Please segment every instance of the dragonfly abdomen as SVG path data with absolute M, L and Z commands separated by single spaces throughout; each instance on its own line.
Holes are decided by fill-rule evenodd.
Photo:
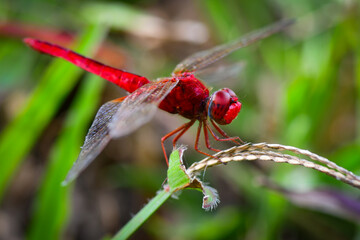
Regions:
M 25 38 L 24 42 L 36 50 L 43 53 L 57 57 L 62 58 L 87 71 L 99 76 L 117 85 L 130 93 L 134 91 L 144 85 L 150 82 L 147 78 L 131 73 L 105 65 L 99 62 L 83 56 L 70 50 L 54 44 L 39 40 L 30 38 Z
M 114 83 L 125 90 L 131 93 L 133 92 L 144 85 L 151 82 L 146 78 L 141 76 L 140 76 L 127 72 L 124 71 L 121 75 L 117 76 L 116 75 L 117 79 L 114 79 L 113 83 Z M 103 75 L 107 76 L 106 75 L 109 73 L 104 71 L 103 70 Z M 106 79 L 108 79 L 102 76 L 100 76 Z

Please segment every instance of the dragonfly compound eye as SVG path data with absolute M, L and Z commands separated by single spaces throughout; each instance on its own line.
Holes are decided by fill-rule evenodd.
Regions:
M 231 90 L 227 88 L 223 89 L 215 92 L 211 97 L 208 104 L 208 116 L 212 119 L 219 124 L 223 125 L 231 123 L 237 116 L 241 108 L 241 103 L 237 101 L 239 99 L 238 98 L 235 93 Z
M 222 90 L 227 92 L 231 97 L 233 101 L 237 101 L 238 99 L 238 97 L 236 95 L 231 89 L 227 88 L 223 88 Z

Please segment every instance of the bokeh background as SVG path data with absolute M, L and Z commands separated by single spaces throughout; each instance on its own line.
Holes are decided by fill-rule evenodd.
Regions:
M 112 237 L 160 189 L 166 176 L 166 166 L 161 150 L 160 137 L 187 120 L 160 111 L 153 120 L 129 136 L 111 142 L 91 166 L 82 173 L 76 182 L 67 187 L 59 186 L 78 154 L 86 133 L 98 108 L 107 101 L 125 95 L 124 91 L 61 60 L 42 55 L 22 44 L 22 37 L 34 37 L 62 45 L 103 62 L 153 79 L 170 75 L 175 65 L 190 54 L 237 38 L 245 33 L 285 18 L 294 18 L 298 21 L 289 29 L 235 53 L 225 59 L 224 64 L 239 62 L 244 66 L 238 76 L 227 72 L 208 75 L 210 88 L 231 87 L 243 102 L 243 108 L 237 120 L 223 128 L 231 135 L 240 136 L 244 141 L 278 143 L 307 149 L 325 157 L 358 174 L 360 169 L 359 100 L 360 80 L 360 3 L 356 0 L 249 1 L 231 0 L 172 0 L 105 1 L 65 0 L 1 0 L 0 5 L 0 239 L 99 239 Z M 282 164 L 235 163 L 208 169 L 202 178 L 219 191 L 221 203 L 213 212 L 205 212 L 201 207 L 202 195 L 196 191 L 185 191 L 176 199 L 170 199 L 135 233 L 133 239 L 325 239 L 358 239 L 360 235 L 360 192 L 319 172 L 301 167 Z M 184 155 L 187 165 L 204 157 L 193 151 L 196 127 L 181 139 L 180 143 L 190 146 Z M 224 149 L 233 145 L 213 143 L 217 147 Z M 171 141 L 167 146 L 171 151 Z

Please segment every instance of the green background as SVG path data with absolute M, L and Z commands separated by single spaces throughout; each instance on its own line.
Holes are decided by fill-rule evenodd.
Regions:
M 176 64 L 192 53 L 233 40 L 248 32 L 282 19 L 294 18 L 298 21 L 288 30 L 229 56 L 223 63 L 244 62 L 245 66 L 238 76 L 228 79 L 226 74 L 215 74 L 207 77 L 216 79 L 206 84 L 213 89 L 229 87 L 235 91 L 243 105 L 242 111 L 233 123 L 223 128 L 229 135 L 241 137 L 244 141 L 278 143 L 304 148 L 323 156 L 358 174 L 360 169 L 359 123 L 360 61 L 360 3 L 356 0 L 249 1 L 221 0 L 178 1 L 97 1 L 1 0 L 0 5 L 0 239 L 99 239 L 113 236 L 160 188 L 166 176 L 166 165 L 161 149 L 160 138 L 187 120 L 161 112 L 149 123 L 127 137 L 111 142 L 91 166 L 82 173 L 76 183 L 64 188 L 59 186 L 78 154 L 86 133 L 98 108 L 107 101 L 125 95 L 124 91 L 61 60 L 42 55 L 25 46 L 21 39 L 26 36 L 39 38 L 65 46 L 110 65 L 154 79 L 169 76 Z M 280 164 L 248 163 L 233 163 L 207 170 L 202 179 L 218 190 L 221 202 L 216 211 L 206 212 L 201 209 L 202 195 L 196 191 L 185 191 L 176 199 L 171 199 L 134 234 L 134 239 L 325 239 L 357 239 L 360 235 L 360 212 L 359 191 L 318 172 L 303 167 Z M 184 158 L 188 165 L 203 158 L 193 150 L 196 126 L 178 142 L 189 146 Z M 260 184 L 259 179 L 272 181 L 283 188 L 276 189 Z M 216 147 L 224 149 L 233 145 L 211 142 Z M 171 149 L 171 140 L 167 145 L 168 153 Z

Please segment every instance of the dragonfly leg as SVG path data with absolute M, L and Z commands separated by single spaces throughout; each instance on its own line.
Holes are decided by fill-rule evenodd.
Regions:
M 181 133 L 173 140 L 177 139 L 176 140 L 173 144 L 175 145 L 176 141 L 194 124 L 195 120 L 191 120 L 191 121 L 182 125 L 176 129 L 167 134 L 161 138 L 161 142 L 162 148 L 165 158 L 167 165 L 169 166 L 168 158 L 166 152 L 165 148 L 164 143 L 165 140 L 179 132 Z
M 216 141 L 232 141 L 237 144 L 244 144 L 245 142 L 238 137 L 230 137 L 214 122 L 211 118 L 210 120 L 211 122 L 214 127 L 224 138 L 222 139 L 217 136 L 209 126 L 208 128 L 211 134 Z
M 195 120 L 192 120 L 186 124 L 185 125 L 182 130 L 173 140 L 173 147 L 175 147 L 176 143 L 181 136 L 195 123 Z
M 207 153 L 203 152 L 200 150 L 199 150 L 198 146 L 199 142 L 199 138 L 201 131 L 203 123 L 203 121 L 199 121 L 199 124 L 196 137 L 194 149 L 198 152 L 204 155 L 209 157 L 218 159 L 218 158 Z
M 210 146 L 209 138 L 208 133 L 208 129 L 209 127 L 207 122 L 205 120 L 204 123 L 203 128 L 205 140 L 206 146 L 208 149 L 216 152 L 217 152 L 221 151 Z

